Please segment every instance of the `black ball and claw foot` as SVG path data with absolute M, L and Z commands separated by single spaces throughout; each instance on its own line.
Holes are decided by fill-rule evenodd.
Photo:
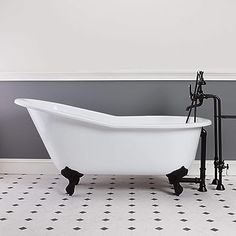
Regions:
M 77 186 L 79 182 L 81 177 L 84 175 L 82 174 L 77 171 L 73 170 L 66 166 L 65 168 L 61 170 L 61 174 L 70 181 L 69 182 L 69 183 L 67 187 L 66 188 L 66 192 L 71 196 L 73 195 L 75 187 L 76 184 Z
M 181 179 L 186 175 L 187 175 L 188 171 L 183 165 L 182 167 L 174 171 L 169 174 L 166 175 L 168 178 L 170 184 L 173 184 L 175 192 L 175 193 L 178 197 L 183 191 L 183 187 L 180 184 Z

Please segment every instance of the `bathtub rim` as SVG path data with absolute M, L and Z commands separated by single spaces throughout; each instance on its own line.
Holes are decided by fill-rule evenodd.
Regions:
M 61 117 L 76 120 L 95 125 L 103 126 L 105 127 L 119 129 L 184 129 L 199 128 L 212 125 L 211 120 L 199 117 L 196 118 L 198 122 L 194 123 L 182 123 L 152 124 L 134 124 L 130 123 L 125 124 L 125 123 L 120 124 L 118 119 L 123 118 L 121 119 L 136 117 L 149 117 L 168 118 L 173 117 L 186 119 L 188 116 L 164 116 L 160 115 L 126 116 L 122 116 L 112 115 L 105 113 L 95 111 L 78 107 L 60 103 L 48 101 L 38 99 L 20 98 L 14 99 L 14 103 L 25 108 L 30 109 L 42 111 L 54 114 Z M 38 102 L 52 105 L 65 106 L 68 108 L 75 109 L 83 111 L 88 111 L 92 113 L 102 115 L 110 118 L 110 121 L 104 122 L 100 120 L 91 119 L 82 115 L 77 115 L 69 113 L 63 112 L 60 110 L 51 109 L 38 103 Z M 194 119 L 191 116 L 190 119 Z

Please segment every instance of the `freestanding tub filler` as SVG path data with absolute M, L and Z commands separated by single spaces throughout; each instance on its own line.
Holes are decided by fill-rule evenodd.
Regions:
M 195 158 L 199 140 L 201 134 L 205 135 L 202 142 L 205 142 L 206 131 L 202 128 L 211 124 L 210 120 L 200 118 L 194 123 L 192 117 L 187 124 L 185 116 L 115 116 L 93 111 L 56 103 L 31 99 L 16 99 L 15 103 L 21 106 L 26 107 L 37 129 L 50 156 L 57 168 L 69 181 L 66 191 L 71 196 L 74 192 L 74 188 L 78 183 L 83 174 L 106 174 L 129 175 L 160 175 L 167 174 L 171 184 L 174 184 L 175 193 L 179 195 L 183 189 L 179 183 L 186 174 L 188 169 Z M 200 188 L 205 189 L 205 175 L 199 180 Z M 202 158 L 205 158 L 205 153 L 206 145 L 203 143 Z M 200 167 L 205 169 L 205 165 Z

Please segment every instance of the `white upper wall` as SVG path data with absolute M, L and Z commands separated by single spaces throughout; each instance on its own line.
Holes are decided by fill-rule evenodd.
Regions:
M 216 72 L 236 72 L 236 0 L 230 0 L 0 0 L 0 72 L 73 72 L 124 71 L 193 71 L 200 69 Z

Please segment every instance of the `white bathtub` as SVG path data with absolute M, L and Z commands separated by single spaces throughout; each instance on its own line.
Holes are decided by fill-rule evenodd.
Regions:
M 132 175 L 160 175 L 169 173 L 183 166 L 188 169 L 195 157 L 202 127 L 210 125 L 212 121 L 198 117 L 195 124 L 191 118 L 189 123 L 185 124 L 186 116 L 115 116 L 75 107 L 51 102 L 29 99 L 16 99 L 15 103 L 21 106 L 26 107 L 36 127 L 51 158 L 58 169 L 61 170 L 67 166 L 84 174 L 114 174 L 123 175 L 127 174 Z

